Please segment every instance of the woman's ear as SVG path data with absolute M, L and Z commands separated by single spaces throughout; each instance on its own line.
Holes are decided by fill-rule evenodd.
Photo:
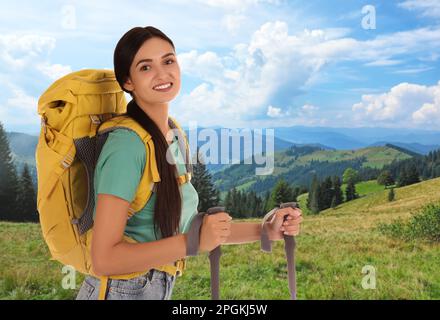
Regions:
M 125 82 L 123 86 L 125 90 L 130 91 L 130 92 L 134 91 L 134 86 L 130 78 L 128 78 L 126 82 Z

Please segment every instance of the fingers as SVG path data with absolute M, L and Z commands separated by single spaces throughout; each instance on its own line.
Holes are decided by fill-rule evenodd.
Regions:
M 294 219 L 296 219 L 302 216 L 302 212 L 299 208 L 295 208 L 289 207 L 288 208 L 278 209 L 276 212 L 276 214 L 278 218 L 289 219 L 289 217 L 292 217 Z
M 298 235 L 300 230 L 300 226 L 298 225 L 292 225 L 294 226 L 289 226 L 281 227 L 281 231 L 286 235 L 291 235 L 296 236 Z
M 222 243 L 230 236 L 231 232 L 231 224 L 232 218 L 228 213 L 224 212 L 220 212 L 215 214 L 213 214 L 206 217 L 211 220 L 213 233 L 220 239 Z
M 287 210 L 281 215 L 285 217 L 285 220 L 280 228 L 280 231 L 284 233 L 282 234 L 296 236 L 299 234 L 300 228 L 300 224 L 303 220 L 302 213 L 300 209 L 296 208 L 283 208 Z
M 224 212 L 219 212 L 219 213 L 208 215 L 209 218 L 216 222 L 229 221 L 233 220 L 232 219 L 232 218 L 228 213 Z

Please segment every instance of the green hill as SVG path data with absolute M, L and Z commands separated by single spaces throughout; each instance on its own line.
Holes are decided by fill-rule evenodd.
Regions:
M 369 192 L 366 186 L 366 196 L 341 205 L 337 208 L 324 211 L 317 215 L 305 216 L 297 242 L 297 279 L 299 299 L 440 299 L 440 245 L 423 241 L 408 242 L 386 237 L 377 230 L 378 223 L 388 223 L 399 217 L 406 219 L 429 203 L 440 203 L 440 177 L 409 186 L 395 189 L 396 201 L 387 202 L 387 190 Z M 61 284 L 63 276 L 61 265 L 48 259 L 48 251 L 41 238 L 39 224 L 18 224 L 1 222 L 0 243 L 2 250 L 0 257 L 0 299 L 74 299 L 84 276 L 77 274 L 77 290 L 62 289 Z M 221 274 L 221 297 L 228 300 L 247 299 L 289 299 L 283 241 L 274 242 L 273 254 L 260 252 L 259 242 L 241 245 L 226 245 L 222 247 Z M 187 268 L 183 276 L 177 279 L 172 299 L 210 299 L 209 266 L 207 255 L 187 258 Z M 362 270 L 367 266 L 375 270 L 375 289 L 364 289 L 362 282 L 365 275 Z M 260 221 L 254 219 L 246 221 Z
M 377 180 L 372 180 L 368 181 L 363 181 L 356 184 L 356 190 L 357 194 L 361 197 L 364 197 L 369 195 L 373 193 L 380 192 L 384 191 L 384 186 L 377 184 Z M 307 201 L 308 197 L 308 193 L 305 193 L 300 195 L 297 199 L 302 209 L 305 214 L 309 214 L 309 211 L 306 206 Z M 341 187 L 345 199 L 345 190 L 347 185 L 343 184 Z
M 221 191 L 227 191 L 235 187 L 240 190 L 254 190 L 260 195 L 269 190 L 275 185 L 277 180 L 281 177 L 291 184 L 308 186 L 314 173 L 321 176 L 334 175 L 342 176 L 345 169 L 350 167 L 358 170 L 379 169 L 386 165 L 396 161 L 407 159 L 412 157 L 413 153 L 391 145 L 364 148 L 356 150 L 324 150 L 318 147 L 308 146 L 294 146 L 274 154 L 274 169 L 273 174 L 266 176 L 256 176 L 255 171 L 256 166 L 253 164 L 241 164 L 233 165 L 213 175 L 213 179 L 217 188 Z

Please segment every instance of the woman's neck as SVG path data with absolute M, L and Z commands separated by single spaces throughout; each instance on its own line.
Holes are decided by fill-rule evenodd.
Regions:
M 148 104 L 144 102 L 140 101 L 136 101 L 141 109 L 154 121 L 162 133 L 165 138 L 167 138 L 166 134 L 170 129 L 168 122 L 168 110 L 169 106 L 168 103 L 158 104 Z M 167 139 L 168 143 L 169 142 L 173 141 Z

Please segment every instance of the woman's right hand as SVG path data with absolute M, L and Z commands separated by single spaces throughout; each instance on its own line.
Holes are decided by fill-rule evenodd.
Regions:
M 231 232 L 231 223 L 232 217 L 228 213 L 224 212 L 218 212 L 218 213 L 207 215 L 209 214 L 204 215 L 200 233 L 199 252 L 209 252 L 211 251 L 223 243 L 225 243 Z

